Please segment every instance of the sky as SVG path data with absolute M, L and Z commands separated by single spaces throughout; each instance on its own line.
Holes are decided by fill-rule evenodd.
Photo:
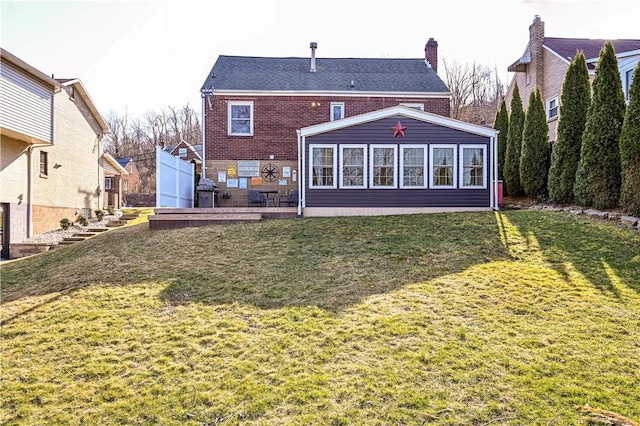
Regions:
M 316 58 L 424 58 L 424 46 L 430 37 L 438 42 L 438 74 L 445 80 L 443 62 L 463 65 L 477 63 L 497 70 L 504 85 L 513 77 L 506 68 L 521 56 L 528 42 L 528 29 L 537 14 L 545 24 L 545 36 L 553 37 L 613 39 L 640 38 L 640 0 L 387 0 L 383 1 L 369 0 L 239 0 L 55 1 L 0 1 L 0 47 L 46 74 L 61 78 L 79 78 L 103 117 L 112 112 L 142 115 L 146 112 L 189 105 L 197 111 L 201 109 L 200 89 L 219 55 L 283 57 L 310 57 L 310 42 L 317 42 Z

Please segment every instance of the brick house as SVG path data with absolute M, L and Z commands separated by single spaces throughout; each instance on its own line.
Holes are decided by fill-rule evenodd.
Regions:
M 128 174 L 127 170 L 121 166 L 120 162 L 109 153 L 105 153 L 103 157 L 104 179 L 104 187 L 105 193 L 103 209 L 107 209 L 111 206 L 118 209 L 126 205 L 124 196 L 125 178 Z
M 557 125 L 559 114 L 559 105 L 562 88 L 568 67 L 580 49 L 584 52 L 591 81 L 595 75 L 595 68 L 602 48 L 607 40 L 603 39 L 563 38 L 546 37 L 544 23 L 537 14 L 529 28 L 529 41 L 521 57 L 508 67 L 508 71 L 513 72 L 513 77 L 508 88 L 505 100 L 509 110 L 516 82 L 522 99 L 524 110 L 528 108 L 530 96 L 539 86 L 546 110 L 549 129 L 549 142 L 555 142 L 557 135 Z M 628 99 L 633 71 L 640 58 L 640 39 L 621 39 L 619 40 L 610 40 L 616 53 L 624 95 Z
M 2 257 L 10 257 L 10 244 L 22 242 L 36 234 L 59 227 L 59 221 L 63 218 L 74 220 L 79 213 L 91 218 L 92 210 L 102 207 L 103 197 L 104 164 L 102 137 L 110 131 L 80 80 L 51 78 L 5 50 L 1 48 L 0 77 L 0 129 L 1 133 L 0 200 L 2 207 Z
M 220 206 L 247 206 L 247 189 L 277 190 L 280 195 L 298 188 L 300 164 L 298 131 L 306 127 L 339 120 L 399 105 L 410 107 L 445 117 L 450 117 L 450 91 L 437 73 L 438 43 L 430 38 L 425 47 L 423 56 L 414 59 L 324 58 L 316 57 L 317 43 L 310 43 L 310 56 L 306 58 L 298 57 L 277 58 L 267 57 L 219 56 L 206 78 L 201 90 L 203 105 L 203 176 L 213 180 L 221 191 Z
M 121 175 L 122 193 L 122 205 L 126 206 L 130 204 L 128 200 L 128 194 L 137 193 L 141 191 L 141 177 L 135 162 L 132 158 L 126 157 L 121 158 L 116 158 L 117 163 L 128 173 Z

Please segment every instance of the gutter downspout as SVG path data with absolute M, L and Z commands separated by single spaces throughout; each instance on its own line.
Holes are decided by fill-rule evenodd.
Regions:
M 32 201 L 33 193 L 32 158 L 33 146 L 29 146 L 27 153 L 27 216 L 26 220 L 27 234 L 27 238 L 31 238 L 33 235 L 33 224 Z
M 304 144 L 303 143 L 304 139 L 301 135 L 300 130 L 296 130 L 298 139 L 298 156 L 297 160 L 298 162 L 298 197 L 299 197 L 298 201 L 297 218 L 302 218 L 302 200 L 304 199 L 304 195 L 302 191 L 304 187 L 303 183 L 303 179 L 304 173 L 301 167 L 303 163 L 301 157 L 304 153 L 303 148 Z
M 491 197 L 491 201 L 493 210 L 499 210 L 498 197 L 498 181 L 497 146 L 497 136 L 491 137 L 492 153 L 492 163 L 491 172 L 492 176 Z

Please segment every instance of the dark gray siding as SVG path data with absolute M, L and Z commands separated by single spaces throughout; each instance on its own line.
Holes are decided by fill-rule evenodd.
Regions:
M 305 170 L 305 207 L 490 207 L 490 160 L 492 156 L 490 138 L 404 117 L 391 117 L 371 122 L 307 137 L 305 142 L 305 158 L 307 162 Z M 433 189 L 429 188 L 413 189 L 335 189 L 309 189 L 309 144 L 337 144 L 339 149 L 339 144 L 394 144 L 399 145 L 413 144 L 454 144 L 458 145 L 485 144 L 487 156 L 484 172 L 487 189 Z M 394 132 L 390 129 L 399 121 L 407 128 L 404 132 L 406 137 L 393 137 Z M 400 153 L 399 148 L 395 167 L 399 170 L 400 165 L 399 161 Z M 456 174 L 457 186 L 460 187 L 459 170 Z M 340 181 L 340 168 L 338 164 L 338 181 Z M 401 179 L 400 172 L 397 179 Z

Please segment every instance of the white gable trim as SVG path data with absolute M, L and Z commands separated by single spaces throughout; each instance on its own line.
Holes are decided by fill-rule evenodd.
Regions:
M 371 112 L 345 118 L 338 121 L 334 121 L 306 127 L 299 129 L 300 136 L 306 137 L 348 127 L 399 115 L 405 117 L 425 122 L 466 132 L 488 137 L 497 137 L 497 130 L 461 121 L 403 106 L 395 106 Z

